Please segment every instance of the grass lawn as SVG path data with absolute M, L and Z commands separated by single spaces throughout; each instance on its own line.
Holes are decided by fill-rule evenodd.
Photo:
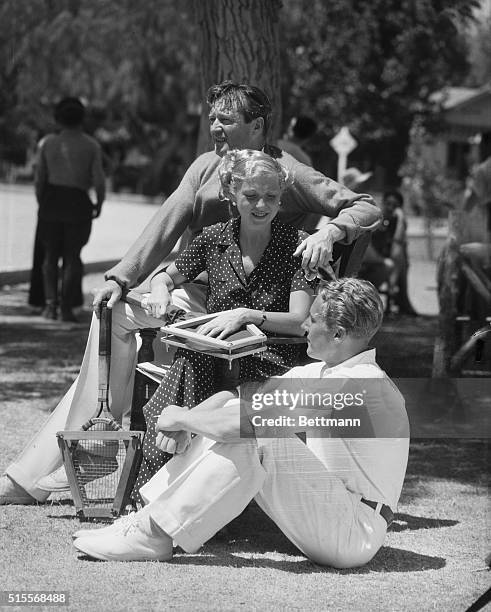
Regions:
M 80 559 L 71 545 L 70 534 L 80 526 L 68 495 L 59 493 L 52 502 L 37 506 L 5 506 L 0 508 L 1 590 L 69 590 L 70 610 L 98 611 L 149 610 L 262 610 L 405 611 L 464 611 L 490 584 L 483 557 L 489 552 L 489 501 L 486 477 L 489 467 L 489 443 L 478 439 L 425 439 L 412 440 L 407 477 L 395 523 L 391 526 L 385 545 L 367 567 L 343 571 L 320 567 L 306 560 L 254 504 L 193 556 L 178 551 L 172 563 L 104 563 Z M 3 448 L 0 467 L 4 468 L 35 431 L 76 375 L 84 346 L 89 314 L 84 315 L 82 325 L 52 323 L 28 314 L 25 287 L 15 287 L 0 294 L 1 367 L 0 414 Z M 423 377 L 431 362 L 432 333 L 436 321 L 424 319 L 416 321 L 388 321 L 376 342 L 382 366 L 393 376 Z M 402 363 L 393 357 L 401 352 L 402 345 L 407 359 Z

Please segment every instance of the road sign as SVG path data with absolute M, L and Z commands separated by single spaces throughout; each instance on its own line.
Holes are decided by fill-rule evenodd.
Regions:
M 356 148 L 358 144 L 349 131 L 348 127 L 343 126 L 335 136 L 330 141 L 330 146 L 334 149 L 338 156 L 338 181 L 340 180 L 346 169 L 347 163 L 347 156 Z
M 351 152 L 356 148 L 358 144 L 349 131 L 348 127 L 344 126 L 339 131 L 330 141 L 330 144 L 335 151 L 339 155 L 343 154 L 347 155 Z

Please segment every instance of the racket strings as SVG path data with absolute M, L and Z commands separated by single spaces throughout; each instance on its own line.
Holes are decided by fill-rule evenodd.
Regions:
M 126 446 L 123 440 L 99 439 L 88 438 L 79 440 L 72 453 L 72 460 L 78 487 L 85 506 L 105 506 L 111 508 L 121 476 L 126 457 Z M 103 423 L 97 423 L 89 431 L 108 431 Z

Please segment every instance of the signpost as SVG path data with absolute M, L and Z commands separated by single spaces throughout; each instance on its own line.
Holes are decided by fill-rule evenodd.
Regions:
M 339 182 L 347 167 L 347 156 L 356 148 L 358 144 L 349 131 L 348 127 L 343 126 L 335 136 L 330 141 L 330 146 L 334 149 L 338 156 L 337 179 Z

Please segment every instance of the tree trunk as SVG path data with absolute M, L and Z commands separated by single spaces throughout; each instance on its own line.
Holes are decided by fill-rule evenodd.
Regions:
M 239 83 L 245 83 L 256 86 L 264 90 L 270 99 L 274 110 L 269 140 L 278 138 L 281 120 L 279 33 L 278 13 L 281 7 L 281 0 L 193 0 L 200 40 L 201 58 L 201 87 L 203 99 L 208 88 L 212 85 L 229 79 Z M 204 103 L 202 112 L 197 154 L 211 149 L 208 121 L 208 109 Z
M 432 376 L 436 378 L 449 376 L 450 361 L 457 348 L 456 328 L 457 302 L 459 291 L 459 254 L 458 249 L 461 242 L 460 235 L 462 212 L 452 211 L 449 215 L 449 234 L 438 260 L 438 289 L 439 311 L 439 331 L 435 342 L 433 360 L 433 369 Z

